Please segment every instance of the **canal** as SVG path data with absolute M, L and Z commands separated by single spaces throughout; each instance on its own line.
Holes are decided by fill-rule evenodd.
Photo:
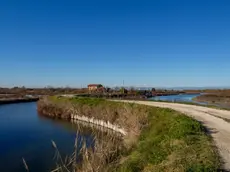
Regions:
M 227 105 L 219 104 L 215 103 L 201 102 L 194 101 L 193 98 L 197 97 L 198 96 L 202 94 L 180 94 L 178 95 L 161 96 L 157 96 L 149 98 L 149 100 L 162 101 L 174 102 L 177 103 L 175 102 L 182 103 L 193 103 L 199 105 L 209 105 L 214 107 L 227 109 L 230 110 L 230 107 Z
M 52 147 L 51 140 L 54 140 L 57 145 L 59 150 L 63 157 L 70 155 L 73 151 L 74 144 L 77 130 L 78 130 L 77 125 L 70 122 L 66 121 L 53 120 L 39 116 L 36 109 L 36 102 L 30 103 L 22 103 L 16 104 L 0 105 L 0 172 L 20 172 L 25 171 L 24 166 L 22 162 L 22 156 L 26 161 L 29 167 L 30 171 L 35 172 L 49 171 L 54 168 L 56 163 L 54 158 L 55 152 L 54 148 Z M 92 137 L 89 131 L 86 132 L 80 133 L 78 140 L 85 139 L 88 145 L 93 145 Z
M 192 99 L 200 95 L 201 94 L 177 94 L 179 95 L 175 95 L 161 96 L 157 96 L 149 98 L 149 100 L 155 100 L 174 102 L 187 102 L 198 103 L 192 100 Z

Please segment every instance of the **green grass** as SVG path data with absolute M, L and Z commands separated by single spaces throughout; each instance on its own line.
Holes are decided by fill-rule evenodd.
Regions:
M 78 104 L 85 105 L 94 106 L 104 103 L 106 103 L 106 100 L 101 98 L 97 98 L 81 97 L 76 97 L 72 98 L 64 97 L 58 98 L 58 96 L 50 96 L 52 97 L 48 97 L 53 101 L 60 102 L 66 101 L 70 102 L 69 101 L 74 104 Z
M 80 106 L 78 107 L 83 107 L 81 112 L 88 116 L 87 107 L 91 107 L 89 111 L 93 117 L 107 121 L 114 121 L 121 125 L 129 132 L 128 137 L 132 131 L 140 131 L 140 133 L 135 140 L 132 145 L 128 150 L 124 149 L 124 151 L 121 155 L 120 163 L 116 167 L 112 166 L 112 170 L 120 172 L 137 172 L 141 171 L 148 172 L 152 171 L 156 172 L 169 171 L 189 171 L 187 172 L 206 171 L 208 172 L 215 171 L 220 167 L 220 163 L 218 155 L 210 137 L 205 132 L 205 128 L 198 122 L 193 119 L 173 110 L 169 109 L 153 107 L 143 105 L 139 105 L 131 103 L 120 103 L 97 98 L 66 98 L 50 97 L 51 101 L 62 102 L 66 101 Z
M 101 98 L 89 98 L 83 97 L 85 98 L 81 97 L 78 97 L 70 99 L 72 101 L 70 102 L 82 104 L 86 104 L 90 106 L 95 106 L 106 102 L 106 100 Z
M 219 159 L 212 144 L 211 138 L 207 136 L 204 129 L 200 123 L 190 118 L 172 110 L 168 109 L 162 109 L 152 107 L 154 108 L 149 108 L 149 116 L 148 114 L 149 125 L 144 129 L 143 129 L 138 142 L 132 150 L 126 157 L 124 163 L 121 164 L 116 171 L 128 172 L 149 171 L 216 171 L 219 167 Z

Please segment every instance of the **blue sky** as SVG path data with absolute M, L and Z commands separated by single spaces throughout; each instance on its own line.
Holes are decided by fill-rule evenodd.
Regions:
M 120 85 L 125 81 L 125 85 L 140 86 L 170 87 L 179 86 L 230 86 L 230 0 L 188 0 L 134 1 L 117 0 L 97 1 L 93 0 L 83 1 L 33 0 L 24 0 L 0 1 L 0 86 L 7 86 L 24 85 L 29 87 L 52 86 L 85 86 L 89 83 L 100 83 L 111 86 Z

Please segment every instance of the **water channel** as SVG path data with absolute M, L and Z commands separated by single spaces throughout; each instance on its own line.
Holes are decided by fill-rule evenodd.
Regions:
M 185 102 L 198 103 L 194 101 L 193 102 L 193 98 L 194 98 L 200 95 L 201 94 L 179 94 L 177 95 L 160 96 L 157 96 L 149 98 L 149 100 L 165 101 L 174 102 Z
M 30 171 L 35 172 L 50 171 L 54 168 L 56 163 L 54 158 L 55 152 L 54 148 L 52 147 L 51 140 L 54 140 L 57 145 L 60 152 L 64 157 L 72 153 L 76 136 L 76 131 L 78 130 L 77 125 L 68 121 L 58 120 L 54 120 L 47 118 L 42 117 L 37 114 L 36 103 L 32 102 L 33 103 L 20 103 L 16 104 L 0 105 L 0 172 L 20 172 L 25 171 L 24 166 L 22 162 L 22 157 L 25 159 L 29 167 Z M 92 145 L 93 141 L 92 136 L 89 130 L 80 133 L 78 140 L 84 139 L 88 145 Z

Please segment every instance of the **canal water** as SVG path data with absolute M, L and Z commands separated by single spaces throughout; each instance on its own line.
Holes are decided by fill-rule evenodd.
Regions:
M 181 94 L 177 95 L 173 95 L 163 96 L 158 96 L 152 97 L 148 100 L 155 100 L 174 102 L 188 102 L 197 103 L 199 102 L 197 102 L 193 101 L 192 99 L 200 95 L 201 94 Z M 201 104 L 203 103 L 199 103 L 200 104 Z
M 162 96 L 157 96 L 149 98 L 149 100 L 161 101 L 176 102 L 187 102 L 194 103 L 200 105 L 210 105 L 221 108 L 230 109 L 230 107 L 227 105 L 212 103 L 213 104 L 206 102 L 198 102 L 193 100 L 193 98 L 197 97 L 198 96 L 202 94 L 178 94 L 180 95 L 176 95 Z
M 55 141 L 61 154 L 64 157 L 72 153 L 76 136 L 76 132 L 78 129 L 76 124 L 71 123 L 68 121 L 61 121 L 53 120 L 39 116 L 36 110 L 36 102 L 30 103 L 22 103 L 16 104 L 0 105 L 0 172 L 20 172 L 25 171 L 24 166 L 22 162 L 22 156 L 26 161 L 28 166 L 31 172 L 36 172 L 51 171 L 55 166 L 56 160 L 54 159 L 55 151 L 51 144 L 51 140 Z M 78 140 L 85 139 L 88 145 L 93 145 L 93 140 L 91 135 L 89 131 L 85 132 L 81 132 L 79 136 L 78 135 Z

